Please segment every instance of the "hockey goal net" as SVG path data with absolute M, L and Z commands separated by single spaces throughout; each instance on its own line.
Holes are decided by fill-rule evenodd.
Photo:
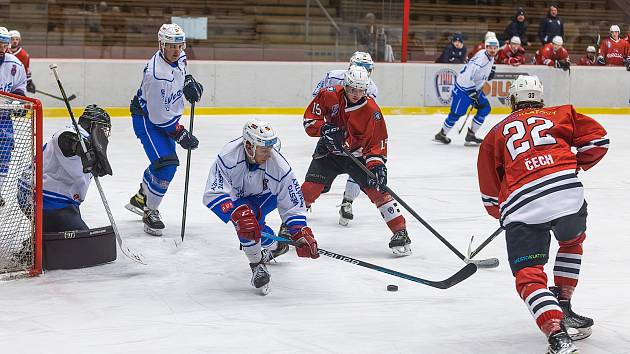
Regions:
M 42 265 L 42 162 L 42 106 L 39 100 L 0 92 L 0 279 L 27 275 L 34 276 L 41 273 Z

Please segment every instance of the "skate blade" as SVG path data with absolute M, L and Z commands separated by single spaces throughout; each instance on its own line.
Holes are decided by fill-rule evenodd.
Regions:
M 153 229 L 146 225 L 144 225 L 144 232 L 153 236 L 162 236 L 162 230 L 160 229 Z
M 471 142 L 466 142 L 465 141 L 464 146 L 474 147 L 478 147 L 480 144 L 481 143 Z
M 134 206 L 129 203 L 125 205 L 125 208 L 130 211 L 140 216 L 144 216 L 144 211 Z
M 441 140 L 438 140 L 434 138 L 434 139 L 431 140 L 434 142 L 439 143 L 443 145 L 447 145 L 451 143 L 449 142 L 445 142 Z
M 586 328 L 567 328 L 567 331 L 571 339 L 574 341 L 582 340 L 588 338 L 592 333 L 592 329 L 593 328 L 590 327 Z
M 412 254 L 412 253 L 411 249 L 409 245 L 405 245 L 407 246 L 397 247 L 392 247 L 390 248 L 392 251 L 394 255 L 401 256 L 408 256 Z
M 261 295 L 265 296 L 269 294 L 270 292 L 270 282 L 259 288 Z
M 348 226 L 350 220 L 342 217 L 340 217 L 339 220 L 339 225 L 344 226 Z
M 555 352 L 557 353 L 552 352 L 551 348 L 548 347 L 546 352 L 544 353 L 547 354 L 580 354 L 579 349 L 573 345 L 572 348 L 565 348 L 560 351 L 562 352 Z

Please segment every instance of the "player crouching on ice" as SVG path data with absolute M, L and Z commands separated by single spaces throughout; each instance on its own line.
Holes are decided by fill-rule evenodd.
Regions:
M 475 145 L 481 143 L 482 139 L 476 137 L 476 133 L 485 120 L 486 116 L 490 113 L 491 109 L 490 103 L 482 90 L 485 82 L 493 79 L 495 74 L 494 60 L 499 48 L 499 43 L 496 37 L 487 37 L 485 41 L 485 50 L 477 52 L 464 67 L 456 78 L 455 87 L 452 92 L 452 101 L 449 116 L 444 120 L 442 129 L 434 136 L 434 141 L 440 142 L 444 144 L 448 144 L 452 141 L 447 136 L 448 132 L 452 129 L 461 116 L 465 115 L 469 107 L 471 106 L 477 109 L 471 125 L 467 132 L 465 139 L 466 145 Z
M 265 236 L 264 234 L 274 235 L 273 231 L 265 222 L 266 215 L 278 208 L 282 222 L 287 225 L 290 239 L 298 244 L 296 251 L 299 257 L 319 258 L 317 244 L 311 229 L 307 226 L 305 202 L 297 179 L 290 165 L 281 153 L 273 147 L 278 143 L 277 135 L 269 123 L 253 119 L 245 124 L 241 137 L 230 142 L 224 146 L 211 167 L 202 202 L 210 209 L 225 223 L 232 221 L 242 248 L 249 261 L 252 272 L 251 284 L 266 294 L 269 290 L 270 275 L 265 264 L 288 251 L 288 245 Z
M 406 255 L 411 252 L 410 245 L 411 241 L 406 230 L 406 222 L 396 202 L 390 194 L 381 190 L 387 183 L 387 169 L 385 165 L 387 154 L 387 131 L 385 121 L 379 107 L 372 98 L 365 95 L 370 83 L 369 73 L 363 67 L 351 66 L 345 75 L 343 85 L 334 86 L 321 90 L 308 106 L 304 114 L 304 128 L 309 136 L 318 137 L 323 141 L 313 155 L 302 189 L 307 207 L 314 203 L 324 190 L 329 189 L 335 178 L 340 174 L 348 174 L 358 183 L 362 190 L 377 207 L 393 234 L 388 245 L 395 254 Z M 345 155 L 344 147 L 364 162 L 368 169 L 376 176 L 372 179 L 349 157 Z
M 573 340 L 583 339 L 591 334 L 592 319 L 575 314 L 572 310 L 570 301 L 578 282 L 586 228 L 587 204 L 584 198 L 584 188 L 577 176 L 578 171 L 589 169 L 599 162 L 607 152 L 609 140 L 603 127 L 593 119 L 576 112 L 572 105 L 544 107 L 542 85 L 537 77 L 521 75 L 511 85 L 508 97 L 513 113 L 497 124 L 487 135 L 480 147 L 477 166 L 480 189 L 483 202 L 489 214 L 498 219 L 506 231 L 506 242 L 511 269 L 516 281 L 517 292 L 524 301 L 542 332 L 548 337 L 549 347 L 547 353 L 558 354 L 578 353 Z M 547 276 L 542 267 L 547 263 L 550 243 L 550 230 L 560 245 L 554 264 L 554 287 L 547 289 Z M 577 154 L 572 152 L 572 147 L 577 148 Z
M 130 109 L 135 134 L 141 142 L 150 163 L 144 172 L 140 188 L 136 195 L 132 196 L 125 208 L 143 217 L 144 232 L 159 237 L 165 227 L 158 210 L 179 165 L 179 161 L 176 151 L 176 143 L 186 150 L 198 148 L 199 140 L 179 123 L 184 110 L 184 98 L 191 104 L 200 101 L 204 88 L 187 72 L 186 47 L 186 34 L 177 24 L 163 24 L 159 30 L 158 35 L 159 49 L 145 66 L 142 83 L 136 95 L 131 102 Z

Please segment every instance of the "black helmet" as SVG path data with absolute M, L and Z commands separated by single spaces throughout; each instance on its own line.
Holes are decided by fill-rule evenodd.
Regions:
M 107 134 L 108 136 L 111 126 L 111 119 L 108 113 L 103 109 L 99 107 L 95 104 L 89 104 L 85 109 L 83 113 L 80 117 L 78 121 L 79 125 L 87 131 L 91 132 L 93 124 L 100 124 Z

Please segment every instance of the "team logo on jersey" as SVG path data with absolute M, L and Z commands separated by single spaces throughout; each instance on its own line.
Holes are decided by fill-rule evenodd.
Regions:
M 457 76 L 456 72 L 451 69 L 445 68 L 438 71 L 435 75 L 435 80 L 434 78 L 436 92 L 438 100 L 443 104 L 447 105 L 451 103 L 452 97 L 452 91 L 454 87 Z
M 220 207 L 223 214 L 224 212 L 224 214 L 231 210 L 233 208 L 233 204 L 231 200 L 230 200 L 221 204 Z
M 376 121 L 380 121 L 382 119 L 382 115 L 381 113 L 377 111 L 378 112 L 374 112 L 373 116 Z
M 17 69 L 16 65 L 13 65 L 11 71 L 11 75 L 14 76 L 16 75 Z
M 333 116 L 333 117 L 338 115 L 339 111 L 339 104 L 336 104 L 332 106 L 331 111 L 331 116 Z

